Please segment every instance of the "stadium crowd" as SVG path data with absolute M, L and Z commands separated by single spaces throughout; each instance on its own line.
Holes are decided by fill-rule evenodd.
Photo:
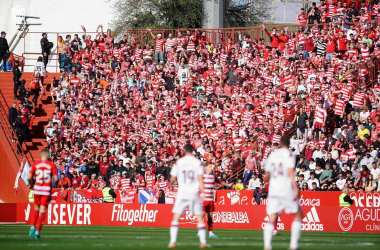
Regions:
M 270 40 L 268 44 L 262 39 L 256 39 L 240 31 L 238 41 L 220 34 L 221 43 L 213 44 L 204 32 L 192 31 L 156 35 L 148 30 L 154 40 L 153 44 L 145 43 L 136 37 L 125 35 L 122 40 L 116 42 L 109 29 L 104 34 L 102 25 L 96 37 L 85 34 L 82 40 L 79 35 L 59 37 L 58 48 L 60 55 L 60 78 L 53 81 L 52 93 L 56 106 L 45 130 L 51 156 L 62 176 L 59 187 L 72 187 L 76 189 L 97 188 L 108 180 L 114 189 L 147 189 L 167 187 L 171 168 L 175 161 L 183 154 L 182 147 L 189 141 L 196 149 L 196 156 L 205 162 L 211 162 L 220 182 L 233 183 L 235 189 L 265 190 L 267 182 L 263 178 L 267 156 L 278 148 L 281 136 L 286 133 L 291 133 L 291 149 L 297 158 L 296 171 L 300 190 L 308 191 L 349 189 L 371 191 L 380 190 L 379 150 L 380 146 L 380 112 L 378 108 L 380 97 L 380 85 L 369 81 L 369 67 L 376 66 L 380 50 L 380 28 L 378 21 L 378 4 L 370 5 L 363 1 L 321 1 L 318 7 L 314 3 L 308 11 L 302 9 L 298 19 L 300 26 L 297 32 L 290 32 L 286 27 L 280 30 L 263 28 Z M 215 188 L 225 188 L 220 184 Z

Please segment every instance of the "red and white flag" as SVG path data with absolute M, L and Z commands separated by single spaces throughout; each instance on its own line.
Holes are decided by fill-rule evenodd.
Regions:
M 134 203 L 134 200 L 136 192 L 133 190 L 120 190 L 120 197 L 121 203 Z
M 23 174 L 24 164 L 24 157 L 23 157 L 18 173 L 17 173 L 14 185 L 14 190 L 16 194 L 18 190 L 18 180 L 21 176 L 22 172 Z

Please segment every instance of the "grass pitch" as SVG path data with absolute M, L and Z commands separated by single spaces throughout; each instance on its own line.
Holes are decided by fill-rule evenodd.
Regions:
M 29 229 L 29 225 L 0 225 L 0 249 L 4 250 L 19 249 L 49 249 L 59 250 L 78 249 L 82 250 L 105 249 L 166 249 L 169 241 L 169 228 L 120 227 L 92 226 L 44 226 L 41 233 L 41 239 L 37 240 L 28 238 Z M 380 249 L 380 234 L 352 233 L 308 232 L 303 232 L 300 241 L 300 249 L 320 250 L 334 249 L 332 250 L 365 249 Z M 222 230 L 215 229 L 214 232 L 220 238 L 207 238 L 213 249 L 263 249 L 263 232 L 250 230 Z M 192 229 L 180 228 L 177 245 L 177 249 L 199 249 L 199 241 L 196 235 L 198 230 Z M 290 232 L 286 231 L 280 231 L 281 235 L 273 237 L 273 249 L 288 249 L 290 238 Z

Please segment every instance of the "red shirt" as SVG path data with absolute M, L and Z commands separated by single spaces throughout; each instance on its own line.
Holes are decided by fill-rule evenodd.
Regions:
M 110 166 L 110 162 L 106 163 L 105 163 L 101 161 L 99 164 L 100 170 L 100 174 L 102 175 L 106 175 L 108 167 Z
M 56 165 L 52 162 L 48 160 L 44 161 L 43 160 L 39 160 L 39 161 L 34 162 L 31 169 L 29 173 L 30 174 L 35 176 L 34 194 L 39 195 L 50 196 L 51 194 L 51 188 L 52 176 L 57 175 L 57 170 Z
M 76 189 L 80 187 L 82 178 L 80 177 L 73 177 L 72 180 L 72 185 L 73 189 Z

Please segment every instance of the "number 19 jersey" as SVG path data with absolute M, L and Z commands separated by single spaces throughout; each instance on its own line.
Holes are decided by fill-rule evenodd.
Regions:
M 266 166 L 266 171 L 268 171 L 270 175 L 269 186 L 269 196 L 277 196 L 292 195 L 294 191 L 291 182 L 288 172 L 288 168 L 295 168 L 295 157 L 289 149 L 284 148 L 280 148 L 274 152 L 269 155 L 268 160 Z
M 177 198 L 190 198 L 188 199 L 199 197 L 199 185 L 200 185 L 198 176 L 200 175 L 203 176 L 204 171 L 202 162 L 194 156 L 185 156 L 180 159 L 174 164 L 172 169 L 170 173 L 172 176 L 177 177 L 178 187 Z
M 29 174 L 34 174 L 35 176 L 34 194 L 36 195 L 51 196 L 52 176 L 57 175 L 57 169 L 54 163 L 48 160 L 46 161 L 40 160 L 35 162 L 34 162 L 30 171 Z

